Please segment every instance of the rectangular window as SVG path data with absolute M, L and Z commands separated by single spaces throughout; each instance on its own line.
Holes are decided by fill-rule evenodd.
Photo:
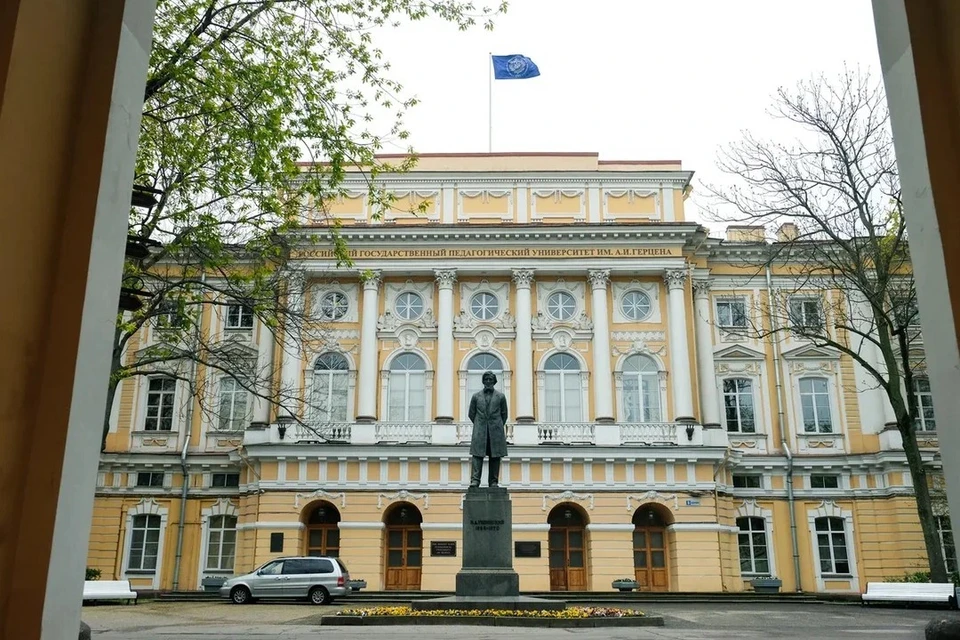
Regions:
M 231 304 L 227 306 L 226 324 L 226 328 L 232 330 L 249 330 L 253 328 L 254 315 L 253 310 L 248 306 L 240 304 Z
M 155 323 L 157 328 L 163 330 L 175 330 L 187 328 L 187 318 L 180 306 L 179 302 L 175 300 L 162 300 L 158 306 L 155 318 Z
M 224 377 L 220 379 L 219 388 L 219 401 L 218 428 L 223 431 L 232 430 L 241 430 L 246 427 L 247 419 L 247 410 L 249 393 L 236 379 Z
M 948 572 L 955 574 L 958 570 L 957 555 L 952 532 L 952 528 L 949 516 L 935 516 L 940 543 L 946 566 Z
M 846 536 L 843 519 L 839 517 L 820 517 L 815 519 L 815 525 L 820 566 L 822 575 L 850 575 L 850 563 L 848 555 Z
M 920 327 L 920 320 L 917 299 L 915 293 L 902 296 L 891 296 L 891 304 L 894 318 L 899 327 Z
M 913 380 L 914 392 L 917 405 L 918 414 L 916 418 L 917 429 L 924 431 L 936 431 L 936 423 L 929 379 L 926 377 L 915 377 Z
M 733 329 L 743 329 L 747 327 L 746 301 L 742 298 L 723 298 L 716 301 L 716 318 L 718 326 L 722 328 Z
M 762 480 L 760 475 L 752 474 L 733 474 L 733 487 L 741 489 L 762 489 Z
M 211 477 L 211 486 L 215 488 L 231 488 L 238 487 L 240 475 L 239 473 L 213 473 Z
M 739 529 L 738 540 L 739 554 L 742 574 L 752 574 L 769 575 L 770 571 L 765 524 L 764 518 L 759 517 L 741 517 L 736 519 L 736 524 Z
M 161 519 L 159 515 L 151 514 L 133 516 L 130 534 L 130 547 L 127 567 L 128 571 L 137 572 L 148 572 L 152 573 L 156 571 L 159 548 L 159 542 L 161 527 Z
M 160 472 L 138 472 L 137 474 L 136 487 L 162 487 L 164 483 L 164 473 Z
M 171 431 L 173 425 L 176 379 L 165 377 L 155 377 L 149 379 L 144 430 L 151 431 Z
M 214 571 L 232 571 L 234 566 L 236 539 L 236 533 L 237 517 L 226 515 L 217 515 L 209 518 L 208 525 L 208 533 L 206 569 Z
M 827 379 L 823 378 L 802 378 L 799 383 L 801 406 L 804 429 L 805 433 L 833 433 L 830 397 Z
M 801 333 L 806 332 L 817 332 L 823 329 L 823 319 L 820 299 L 815 297 L 793 297 L 788 302 L 788 313 L 791 326 L 794 330 Z
M 810 485 L 812 489 L 836 489 L 840 488 L 839 476 L 832 474 L 811 474 L 810 479 Z
M 741 378 L 723 379 L 723 398 L 727 432 L 755 433 L 756 429 L 752 383 L 750 379 Z

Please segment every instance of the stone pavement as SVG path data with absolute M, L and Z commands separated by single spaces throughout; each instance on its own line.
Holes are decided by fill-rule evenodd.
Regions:
M 666 627 L 633 629 L 534 629 L 478 627 L 320 627 L 310 623 L 320 614 L 338 611 L 343 605 L 317 607 L 306 604 L 262 604 L 237 606 L 222 602 L 179 603 L 145 602 L 135 606 L 105 606 L 83 607 L 83 619 L 93 628 L 93 640 L 271 640 L 304 640 L 311 637 L 329 640 L 381 640 L 386 632 L 392 640 L 490 640 L 521 637 L 533 640 L 548 640 L 574 633 L 577 640 L 699 640 L 704 639 L 773 640 L 819 640 L 865 638 L 872 640 L 922 640 L 924 627 L 932 618 L 960 616 L 957 611 L 871 607 L 814 603 L 780 604 L 652 604 L 646 611 L 664 616 Z

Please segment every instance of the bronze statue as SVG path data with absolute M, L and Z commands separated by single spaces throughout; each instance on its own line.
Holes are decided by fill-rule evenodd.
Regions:
M 494 373 L 487 371 L 482 375 L 483 390 L 473 395 L 470 402 L 468 415 L 473 424 L 473 430 L 470 451 L 472 459 L 471 487 L 479 487 L 484 457 L 489 457 L 489 487 L 499 487 L 499 474 L 501 458 L 507 455 L 505 425 L 508 415 L 507 401 L 504 394 L 494 389 L 497 379 Z

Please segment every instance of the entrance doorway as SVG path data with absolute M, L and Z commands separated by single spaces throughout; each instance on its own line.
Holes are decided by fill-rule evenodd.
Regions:
M 641 591 L 669 591 L 669 575 L 667 563 L 668 550 L 666 537 L 669 513 L 665 514 L 663 508 L 658 505 L 646 505 L 636 511 L 633 518 L 634 529 L 633 538 L 635 577 Z
M 309 510 L 306 522 L 307 530 L 305 549 L 305 555 L 312 556 L 320 556 L 339 557 L 340 539 L 339 523 L 342 518 L 337 508 L 329 502 L 319 502 Z
M 554 508 L 547 517 L 550 528 L 548 541 L 549 553 L 550 587 L 551 591 L 585 591 L 587 587 L 586 558 L 586 517 L 575 504 L 561 504 Z
M 422 547 L 423 542 L 421 526 L 422 516 L 420 512 L 414 505 L 407 503 L 398 503 L 390 508 L 385 517 L 385 553 L 386 559 L 385 590 L 417 590 L 421 589 Z

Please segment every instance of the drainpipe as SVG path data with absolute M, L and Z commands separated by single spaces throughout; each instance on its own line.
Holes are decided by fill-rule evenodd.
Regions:
M 786 439 L 786 428 L 781 367 L 779 337 L 777 333 L 778 325 L 775 313 L 770 313 L 771 330 L 770 334 L 773 357 L 778 421 L 781 433 L 781 446 L 787 459 L 786 487 L 789 510 L 794 571 L 795 583 L 797 592 L 802 592 L 799 550 L 795 507 L 794 484 L 794 459 Z M 768 306 L 773 307 L 773 293 L 771 269 L 768 264 L 765 268 L 766 283 L 768 298 Z
M 189 386 L 191 391 L 189 404 L 187 408 L 185 439 L 181 450 L 180 459 L 182 478 L 182 487 L 177 535 L 177 542 L 172 587 L 173 592 L 178 590 L 183 547 L 186 511 L 189 488 L 189 472 L 187 462 L 187 453 L 192 433 L 192 426 L 195 401 L 195 385 L 197 366 L 195 358 L 191 363 L 191 368 Z M 199 335 L 203 318 L 202 310 L 194 329 L 195 347 L 199 341 Z M 201 273 L 200 279 L 201 283 L 205 283 L 205 273 Z M 201 546 L 204 541 L 200 541 Z

